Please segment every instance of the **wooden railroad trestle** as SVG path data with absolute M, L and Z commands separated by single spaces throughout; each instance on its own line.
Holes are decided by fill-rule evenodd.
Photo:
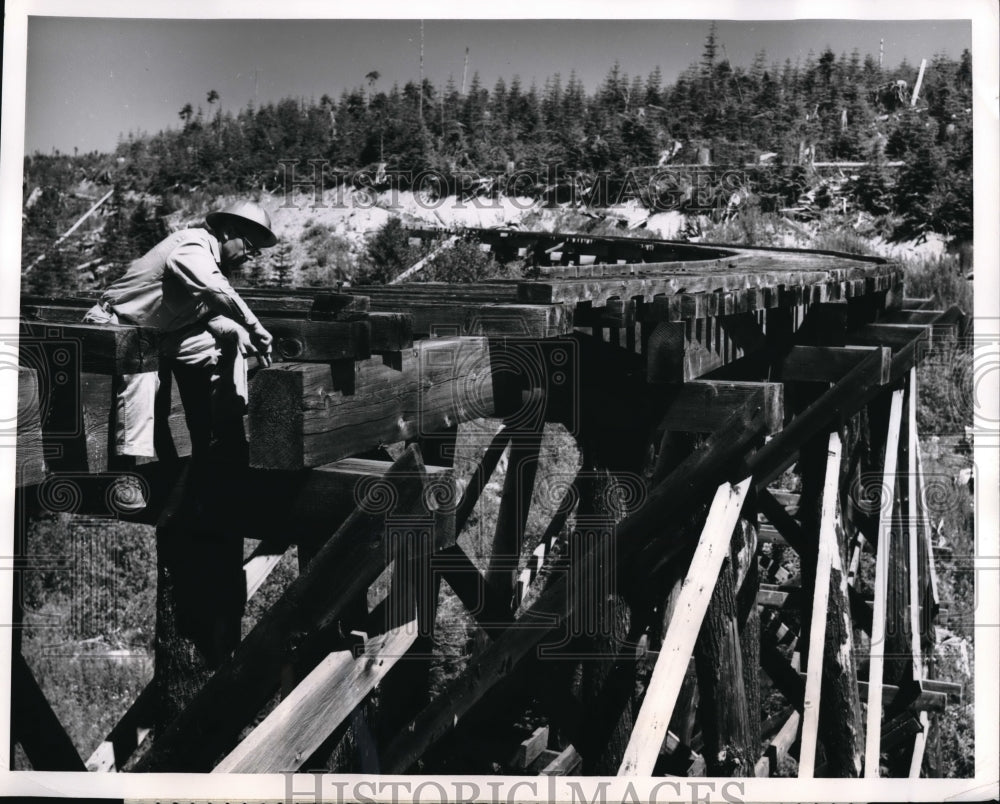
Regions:
M 916 364 L 935 339 L 964 326 L 964 314 L 904 296 L 901 268 L 882 260 L 851 255 L 502 231 L 475 233 L 503 256 L 534 255 L 536 279 L 465 284 L 422 283 L 325 291 L 245 289 L 244 295 L 276 337 L 277 364 L 254 372 L 248 417 L 251 468 L 237 478 L 242 496 L 267 504 L 232 506 L 230 528 L 259 544 L 244 566 L 247 595 L 254 595 L 289 544 L 298 544 L 301 574 L 230 656 L 215 663 L 165 721 L 156 686 L 147 687 L 89 761 L 78 756 L 16 649 L 13 732 L 36 769 L 276 772 L 310 768 L 350 728 L 356 754 L 346 767 L 386 773 L 435 768 L 437 749 L 535 692 L 547 723 L 517 747 L 508 769 L 520 773 L 776 775 L 791 752 L 800 776 L 919 775 L 930 717 L 961 689 L 930 676 L 938 594 L 916 429 Z M 179 399 L 157 360 L 156 333 L 133 327 L 77 324 L 89 299 L 23 298 L 18 433 L 18 547 L 24 567 L 32 561 L 22 524 L 37 509 L 117 516 L 162 525 L 190 449 Z M 112 398 L 123 374 L 161 372 L 156 461 L 116 457 L 111 440 Z M 466 668 L 433 698 L 427 688 L 441 580 L 460 600 L 480 634 Z M 574 437 L 582 460 L 578 475 L 558 482 L 538 475 L 540 446 L 553 422 Z M 480 495 L 507 454 L 495 532 L 479 555 L 463 537 Z M 148 506 L 139 514 L 122 514 L 114 479 L 134 475 L 148 492 Z M 531 497 L 545 483 L 556 510 L 542 532 L 528 533 Z M 761 722 L 761 669 L 789 706 Z M 471 448 L 458 425 L 483 418 L 503 421 Z M 794 550 L 802 570 L 790 571 L 765 556 L 765 543 Z M 456 449 L 476 450 L 479 464 L 463 484 L 455 476 Z M 802 483 L 794 494 L 774 484 L 794 464 Z M 874 576 L 864 578 L 862 555 L 875 552 Z M 571 686 L 576 666 L 583 666 L 583 685 Z

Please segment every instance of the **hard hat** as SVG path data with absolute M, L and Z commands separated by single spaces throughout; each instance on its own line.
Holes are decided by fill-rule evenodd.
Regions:
M 271 221 L 268 213 L 263 207 L 253 201 L 238 201 L 221 210 L 209 213 L 206 217 L 206 221 L 211 228 L 216 231 L 230 224 L 249 239 L 256 248 L 264 248 L 276 245 L 277 239 L 271 229 Z

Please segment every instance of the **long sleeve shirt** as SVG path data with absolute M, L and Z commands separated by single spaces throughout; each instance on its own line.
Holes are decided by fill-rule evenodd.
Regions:
M 193 228 L 173 233 L 131 264 L 124 275 L 106 289 L 102 298 L 118 316 L 121 322 L 155 328 L 167 333 L 184 330 L 217 314 L 230 318 L 250 329 L 259 321 L 220 270 L 220 243 L 208 230 Z

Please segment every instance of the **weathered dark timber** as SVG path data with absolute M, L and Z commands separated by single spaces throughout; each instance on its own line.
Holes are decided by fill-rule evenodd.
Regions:
M 49 324 L 22 320 L 20 324 L 20 336 L 22 344 L 26 341 L 46 341 L 52 343 L 64 342 L 75 345 L 80 357 L 80 370 L 90 372 L 112 375 L 130 374 L 158 370 L 157 333 L 153 330 L 133 326 L 72 323 Z M 63 365 L 64 370 L 71 368 Z
M 760 406 L 764 412 L 768 424 L 767 435 L 773 435 L 780 430 L 784 419 L 783 398 L 783 386 L 779 383 L 749 383 L 713 381 L 692 381 L 677 387 L 661 423 L 661 429 L 684 432 L 707 433 L 718 429 L 732 416 L 734 411 L 748 404 Z
M 453 338 L 422 341 L 403 354 L 400 370 L 387 366 L 381 357 L 341 367 L 312 363 L 285 363 L 259 372 L 253 380 L 249 416 L 251 436 L 250 460 L 253 467 L 275 469 L 297 469 L 319 465 L 389 443 L 394 443 L 467 420 L 493 415 L 493 386 L 486 340 L 482 338 Z
M 43 481 L 46 475 L 46 469 L 41 421 L 41 403 L 38 376 L 38 372 L 33 369 L 18 367 L 17 372 L 17 439 L 16 443 L 17 467 L 15 482 L 17 487 L 35 485 Z
M 705 739 L 705 757 L 709 775 L 744 777 L 753 776 L 759 745 L 751 719 L 759 719 L 759 710 L 750 713 L 743 664 L 744 660 L 736 599 L 736 569 L 733 558 L 738 549 L 731 552 L 719 575 L 694 651 L 701 701 L 699 714 Z

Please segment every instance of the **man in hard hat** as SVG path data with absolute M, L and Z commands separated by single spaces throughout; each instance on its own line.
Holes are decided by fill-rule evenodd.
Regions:
M 264 367 L 270 365 L 271 336 L 229 282 L 228 275 L 277 241 L 266 209 L 252 201 L 241 201 L 206 216 L 207 228 L 190 228 L 174 232 L 129 266 L 124 275 L 106 288 L 98 304 L 84 318 L 89 323 L 118 323 L 150 327 L 160 332 L 160 356 L 177 380 L 192 441 L 192 455 L 198 458 L 214 444 L 237 445 L 243 438 L 241 417 L 247 398 L 245 354 L 256 354 Z M 158 385 L 156 375 L 142 374 L 125 377 L 117 408 L 116 444 L 118 454 L 153 457 L 153 403 Z
M 160 371 L 124 377 L 116 406 L 116 444 L 118 455 L 153 455 L 153 421 L 156 396 L 168 393 L 171 377 L 177 381 L 192 442 L 192 459 L 174 484 L 157 526 L 158 584 L 157 666 L 161 709 L 172 715 L 184 697 L 171 685 L 189 683 L 189 675 L 220 664 L 239 642 L 241 617 L 245 601 L 245 577 L 242 566 L 243 536 L 232 515 L 243 502 L 241 485 L 249 461 L 242 417 L 247 405 L 246 354 L 255 354 L 264 366 L 269 365 L 272 337 L 228 281 L 230 273 L 276 242 L 268 213 L 257 203 L 242 201 L 206 216 L 207 228 L 187 228 L 170 235 L 129 266 L 124 275 L 110 285 L 84 319 L 93 323 L 117 323 L 151 327 L 160 333 Z M 136 477 L 126 475 L 118 479 L 115 495 L 119 511 L 140 510 L 147 504 Z M 183 672 L 176 669 L 177 662 L 188 664 Z

